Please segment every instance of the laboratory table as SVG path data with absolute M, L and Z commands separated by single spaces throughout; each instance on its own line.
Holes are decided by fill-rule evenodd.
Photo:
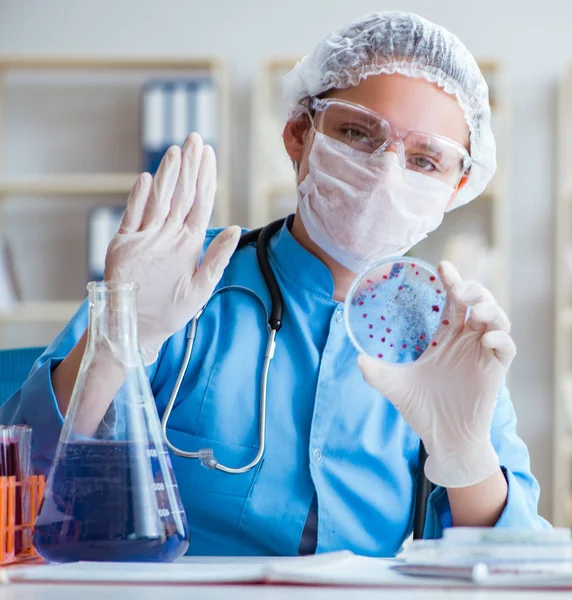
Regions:
M 14 584 L 0 587 L 0 600 L 164 600 L 262 600 L 370 600 L 382 598 L 420 600 L 529 600 L 538 600 L 550 597 L 571 597 L 570 591 L 557 592 L 537 591 L 513 591 L 473 590 L 421 589 L 351 588 L 255 585 L 243 586 L 171 586 L 167 587 L 155 586 L 60 585 L 28 585 Z

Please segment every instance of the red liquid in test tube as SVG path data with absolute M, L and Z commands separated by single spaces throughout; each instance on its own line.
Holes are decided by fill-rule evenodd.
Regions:
M 0 476 L 9 477 L 15 477 L 17 482 L 24 482 L 30 474 L 31 430 L 28 426 L 19 426 L 0 427 Z M 27 496 L 25 485 L 17 485 L 16 490 L 15 523 L 17 527 L 22 525 L 27 519 L 24 513 Z M 16 530 L 15 535 L 15 552 L 17 556 L 24 548 L 24 534 L 23 530 Z

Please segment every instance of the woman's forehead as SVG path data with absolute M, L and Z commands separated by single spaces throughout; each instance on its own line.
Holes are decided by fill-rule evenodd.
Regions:
M 468 148 L 469 132 L 463 110 L 455 97 L 441 90 L 438 86 L 423 79 L 407 77 L 398 74 L 369 76 L 356 86 L 341 90 L 334 90 L 328 96 L 351 101 L 383 115 L 396 127 L 404 129 L 413 129 L 446 137 Z

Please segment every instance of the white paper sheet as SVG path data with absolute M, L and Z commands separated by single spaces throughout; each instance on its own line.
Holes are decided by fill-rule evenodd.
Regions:
M 55 583 L 73 582 L 142 584 L 149 583 L 182 585 L 224 583 L 279 583 L 333 586 L 362 586 L 430 588 L 465 588 L 470 587 L 572 589 L 572 569 L 564 569 L 555 565 L 553 574 L 545 564 L 544 573 L 530 573 L 531 566 L 522 566 L 523 572 L 519 573 L 517 565 L 513 574 L 490 573 L 487 577 L 474 578 L 469 571 L 456 577 L 447 577 L 447 571 L 434 565 L 433 571 L 419 571 L 428 576 L 411 576 L 396 571 L 392 568 L 400 563 L 394 559 L 380 559 L 357 556 L 348 551 L 311 556 L 290 558 L 270 558 L 242 557 L 234 558 L 186 557 L 175 563 L 118 563 L 84 562 L 57 565 L 33 566 L 3 571 L 10 583 L 48 582 Z
M 25 567 L 6 572 L 11 583 L 42 582 L 141 583 L 180 584 L 215 583 L 290 583 L 318 585 L 357 585 L 424 587 L 442 587 L 448 585 L 446 580 L 411 578 L 392 571 L 391 567 L 396 561 L 355 556 L 350 552 L 338 552 L 304 557 L 286 558 L 225 558 L 187 557 L 175 563 L 166 564 L 148 563 L 119 563 L 85 562 Z M 463 587 L 469 584 L 460 582 Z

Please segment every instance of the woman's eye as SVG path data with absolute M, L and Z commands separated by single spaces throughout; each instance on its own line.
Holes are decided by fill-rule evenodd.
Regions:
M 358 129 L 352 128 L 344 128 L 342 131 L 345 136 L 352 141 L 361 141 L 368 137 L 365 132 Z
M 416 157 L 411 157 L 408 161 L 412 162 L 415 167 L 416 168 L 426 172 L 433 172 L 438 170 L 438 166 L 432 161 L 426 157 L 422 156 L 418 156 Z

